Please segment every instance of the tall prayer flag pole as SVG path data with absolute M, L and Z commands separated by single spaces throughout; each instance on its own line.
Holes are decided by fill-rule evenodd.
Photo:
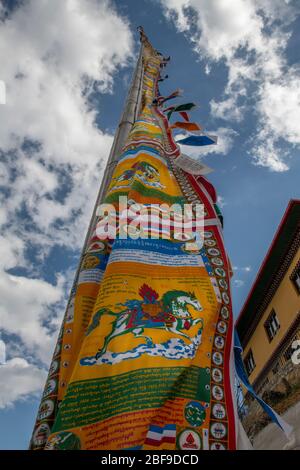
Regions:
M 216 193 L 213 186 L 204 177 L 208 167 L 193 164 L 182 156 L 172 134 L 173 127 L 199 131 L 201 127 L 190 122 L 188 113 L 194 106 L 193 102 L 165 108 L 163 103 L 179 96 L 178 90 L 165 98 L 159 94 L 158 83 L 163 80 L 161 72 L 169 60 L 154 49 L 141 28 L 141 50 L 126 103 L 104 174 L 65 315 L 49 371 L 31 441 L 31 449 L 143 449 L 147 450 L 178 449 L 186 450 L 237 449 L 237 417 L 234 403 L 233 364 L 233 323 L 230 289 L 230 265 L 223 242 L 221 216 L 216 205 Z M 202 210 L 203 229 L 196 228 L 191 241 L 178 234 L 178 214 L 187 204 L 190 208 L 193 225 L 197 221 L 199 205 Z M 104 218 L 100 203 L 110 207 L 117 223 L 114 234 L 113 221 L 108 217 L 109 231 L 104 238 L 99 234 Z M 216 138 L 203 135 L 192 137 L 190 145 L 216 144 Z M 150 225 L 143 222 L 137 225 L 133 214 L 139 211 L 150 218 Z M 185 121 L 171 126 L 169 121 L 177 112 Z M 164 222 L 166 213 L 171 216 L 168 227 Z

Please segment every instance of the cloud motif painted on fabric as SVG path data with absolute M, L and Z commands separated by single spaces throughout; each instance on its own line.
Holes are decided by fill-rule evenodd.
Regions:
M 146 344 L 141 344 L 130 350 L 125 352 L 116 353 L 116 352 L 107 351 L 97 359 L 95 356 L 85 357 L 80 360 L 80 366 L 90 366 L 106 364 L 113 365 L 121 362 L 125 360 L 134 359 L 139 357 L 144 354 L 154 357 L 164 357 L 171 360 L 176 360 L 184 358 L 194 359 L 197 349 L 201 343 L 202 331 L 201 327 L 195 337 L 191 338 L 191 343 L 189 344 L 185 343 L 182 339 L 173 338 L 163 343 L 155 344 L 150 341 Z

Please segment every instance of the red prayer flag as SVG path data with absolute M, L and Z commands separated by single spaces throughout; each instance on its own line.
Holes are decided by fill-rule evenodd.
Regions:
M 179 113 L 183 118 L 184 119 L 187 121 L 189 121 L 189 117 L 187 113 L 183 111 Z

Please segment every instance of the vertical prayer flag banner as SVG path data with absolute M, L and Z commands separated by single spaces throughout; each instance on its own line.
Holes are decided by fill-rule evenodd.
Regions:
M 71 296 L 51 364 L 31 442 L 31 449 L 63 450 L 178 449 L 187 450 L 236 449 L 236 421 L 231 370 L 233 320 L 231 305 L 229 263 L 224 246 L 220 221 L 214 207 L 215 193 L 202 178 L 186 172 L 173 163 L 180 152 L 169 131 L 168 122 L 163 112 L 153 102 L 158 95 L 157 83 L 163 59 L 144 38 L 142 96 L 140 113 L 128 137 L 110 183 L 104 202 L 114 204 L 117 212 L 119 196 L 127 196 L 128 200 L 145 205 L 198 203 L 204 205 L 204 230 L 201 234 L 203 245 L 196 251 L 188 251 L 185 243 L 174 238 L 98 240 L 95 227 L 80 269 L 79 277 Z M 190 105 L 177 107 L 178 111 L 194 106 Z

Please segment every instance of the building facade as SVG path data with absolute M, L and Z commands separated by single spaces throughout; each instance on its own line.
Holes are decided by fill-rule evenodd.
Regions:
M 295 388 L 300 387 L 300 365 L 294 364 L 292 358 L 294 350 L 293 342 L 300 338 L 300 200 L 291 200 L 284 215 L 236 323 L 236 327 L 244 350 L 243 358 L 248 377 L 256 392 L 272 404 L 278 403 L 292 393 Z M 254 408 L 258 411 L 257 405 L 252 402 L 249 408 L 250 398 L 246 395 L 247 410 Z

